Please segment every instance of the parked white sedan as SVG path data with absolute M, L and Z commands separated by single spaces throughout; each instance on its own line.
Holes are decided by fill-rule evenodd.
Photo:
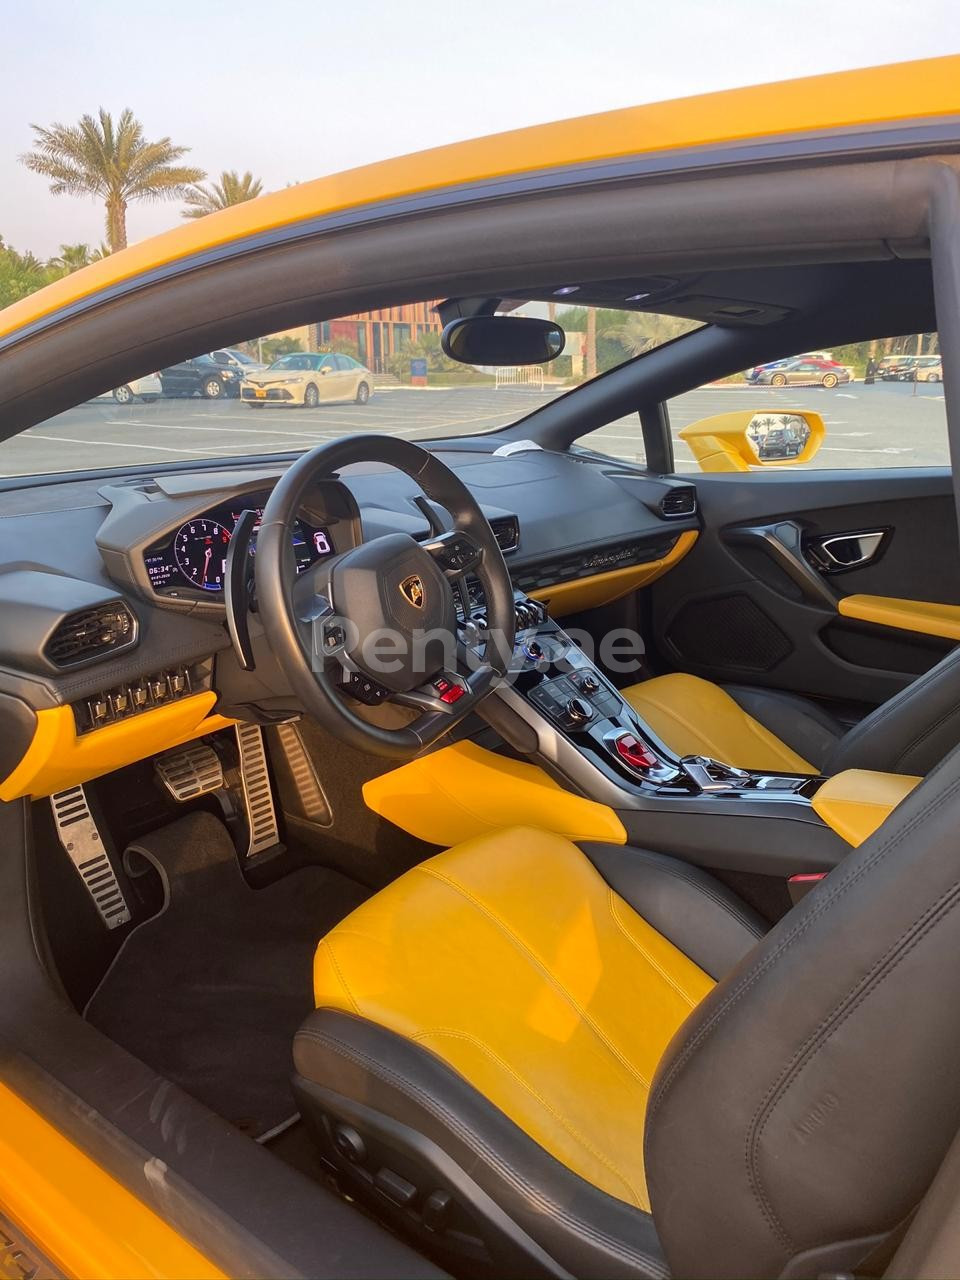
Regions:
M 136 397 L 146 402 L 152 402 L 158 399 L 162 392 L 162 385 L 158 374 L 153 373 L 127 383 L 113 390 L 112 394 L 115 401 L 120 404 L 130 404 Z

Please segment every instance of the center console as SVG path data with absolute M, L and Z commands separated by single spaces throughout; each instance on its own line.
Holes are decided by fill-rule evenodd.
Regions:
M 528 745 L 518 748 L 536 755 L 565 787 L 616 810 L 631 842 L 687 858 L 702 865 L 790 876 L 799 871 L 827 871 L 850 850 L 820 819 L 810 803 L 825 779 L 815 776 L 744 770 L 705 756 L 678 756 L 659 738 L 585 652 L 551 619 L 542 603 L 516 593 L 517 634 L 510 679 L 497 688 L 504 726 L 521 723 Z M 481 601 L 473 597 L 466 622 L 468 641 L 481 642 L 486 622 Z
M 512 689 L 532 711 L 544 719 L 555 733 L 563 734 L 598 771 L 627 790 L 675 797 L 704 794 L 808 801 L 823 780 L 809 775 L 771 774 L 748 771 L 705 756 L 678 757 L 658 737 L 582 649 L 548 615 L 543 604 L 516 593 L 517 634 L 512 671 Z M 474 604 L 470 619 L 481 636 L 486 622 L 481 606 Z

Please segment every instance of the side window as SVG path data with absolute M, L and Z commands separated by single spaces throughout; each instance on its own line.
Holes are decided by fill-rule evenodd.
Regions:
M 337 365 L 335 355 L 327 355 L 320 363 L 319 367 L 321 370 L 336 371 Z
M 228 366 L 233 362 L 225 351 L 216 351 L 212 353 L 214 361 L 221 366 Z
M 350 371 L 356 367 L 356 362 L 349 357 L 337 354 L 335 358 L 336 366 L 340 371 Z
M 756 367 L 674 397 L 667 403 L 677 471 L 691 473 L 701 469 L 683 435 L 684 428 L 721 413 L 752 410 L 761 417 L 764 434 L 769 435 L 772 422 L 790 423 L 778 416 L 797 410 L 811 410 L 821 415 L 826 433 L 819 451 L 807 463 L 795 464 L 792 458 L 802 445 L 789 439 L 786 425 L 768 438 L 769 460 L 807 470 L 942 467 L 950 464 L 938 334 L 929 333 L 904 335 L 835 347 L 830 351 L 809 352 Z

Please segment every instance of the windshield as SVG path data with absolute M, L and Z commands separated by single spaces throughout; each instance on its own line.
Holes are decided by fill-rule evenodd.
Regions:
M 0 476 L 25 475 L 303 451 L 320 442 L 360 431 L 376 431 L 418 441 L 493 432 L 515 423 L 554 398 L 608 370 L 700 326 L 695 322 L 664 315 L 527 302 L 520 313 L 555 318 L 566 332 L 565 351 L 548 365 L 500 368 L 463 366 L 445 357 L 440 346 L 441 323 L 432 301 L 350 316 L 269 335 L 229 348 L 254 367 L 237 368 L 216 362 L 206 353 L 109 390 L 0 444 Z M 642 462 L 642 439 L 636 414 L 607 431 L 606 450 Z

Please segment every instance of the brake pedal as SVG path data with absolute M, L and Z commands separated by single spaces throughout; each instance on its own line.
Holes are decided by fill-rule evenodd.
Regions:
M 243 794 L 249 835 L 246 857 L 250 858 L 277 846 L 279 842 L 279 828 L 267 762 L 263 731 L 259 725 L 247 722 L 238 722 L 235 726 L 239 756 Z
M 183 803 L 224 787 L 224 774 L 220 758 L 211 746 L 199 742 L 182 749 L 169 751 L 156 758 L 154 762 L 157 773 L 164 786 L 177 802 Z
M 112 930 L 131 921 L 131 913 L 109 858 L 101 835 L 89 807 L 83 786 L 79 785 L 51 795 L 50 802 L 59 840 L 78 872 L 104 924 Z

